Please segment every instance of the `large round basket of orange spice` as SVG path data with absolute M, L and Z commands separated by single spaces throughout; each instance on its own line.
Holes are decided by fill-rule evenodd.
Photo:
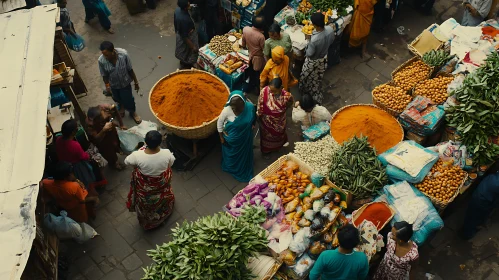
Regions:
M 216 131 L 218 117 L 226 104 L 230 91 L 226 84 L 220 79 L 214 75 L 200 70 L 192 69 L 188 70 L 179 70 L 160 79 L 152 88 L 149 95 L 149 106 L 151 111 L 162 124 L 166 126 L 167 130 L 180 137 L 188 139 L 205 139 Z

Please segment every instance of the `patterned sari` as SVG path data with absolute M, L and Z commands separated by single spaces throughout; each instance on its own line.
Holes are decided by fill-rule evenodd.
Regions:
M 274 96 L 271 92 L 269 86 L 266 86 L 261 92 L 258 101 L 258 108 L 257 115 L 261 117 L 260 128 L 260 144 L 262 153 L 267 153 L 278 150 L 287 142 L 286 125 L 286 111 L 289 103 L 292 98 L 291 94 L 283 89 L 279 97 Z
M 161 225 L 172 213 L 175 199 L 170 183 L 171 181 L 172 171 L 170 167 L 159 176 L 147 176 L 142 174 L 138 168 L 135 168 L 132 174 L 131 185 L 130 190 L 128 195 L 127 206 L 130 212 L 137 212 L 137 216 L 140 224 L 145 230 L 153 229 Z
M 321 91 L 322 87 L 322 80 L 326 69 L 327 63 L 327 57 L 313 60 L 307 57 L 303 65 L 302 72 L 300 78 L 299 89 L 302 94 L 307 94 L 311 95 L 315 102 L 320 105 L 323 101 L 323 95 Z

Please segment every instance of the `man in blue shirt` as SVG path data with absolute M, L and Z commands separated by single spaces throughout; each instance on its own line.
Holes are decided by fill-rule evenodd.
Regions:
M 463 228 L 461 232 L 461 237 L 467 240 L 472 238 L 476 233 L 478 227 L 485 223 L 489 215 L 497 204 L 499 196 L 499 173 L 495 173 L 489 175 L 484 178 L 473 193 L 465 216 Z
M 369 268 L 367 257 L 364 253 L 352 251 L 360 242 L 359 230 L 352 225 L 348 225 L 339 230 L 338 235 L 339 247 L 335 250 L 329 250 L 322 252 L 311 271 L 309 276 L 310 280 L 325 280 L 329 279 L 342 280 L 363 280 L 367 279 Z

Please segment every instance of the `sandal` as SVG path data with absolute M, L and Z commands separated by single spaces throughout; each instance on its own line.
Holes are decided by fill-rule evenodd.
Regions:
M 140 124 L 142 121 L 141 117 L 137 114 L 135 112 L 130 116 L 132 117 L 136 124 Z

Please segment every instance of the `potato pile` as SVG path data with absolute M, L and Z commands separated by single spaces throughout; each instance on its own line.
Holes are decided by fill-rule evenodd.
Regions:
M 411 102 L 412 98 L 410 95 L 406 94 L 406 91 L 405 91 L 399 87 L 393 86 L 386 84 L 382 84 L 373 89 L 373 96 L 384 105 L 389 108 L 398 112 L 402 112 L 409 103 Z
M 211 40 L 209 44 L 209 49 L 218 56 L 226 55 L 227 54 L 231 52 L 232 52 L 232 43 L 229 41 L 227 36 L 223 35 L 215 35 Z
M 466 176 L 466 172 L 462 170 L 459 166 L 444 166 L 443 162 L 440 158 L 432 168 L 429 173 L 421 183 L 415 185 L 419 190 L 428 196 L 435 198 L 442 202 L 447 202 L 457 192 L 459 187 L 463 182 Z
M 419 60 L 411 63 L 401 70 L 395 74 L 393 78 L 396 84 L 404 90 L 407 91 L 411 89 L 418 83 L 428 78 L 431 68 L 421 61 Z
M 423 96 L 430 98 L 434 102 L 438 104 L 444 103 L 448 99 L 447 88 L 449 83 L 453 81 L 454 77 L 444 77 L 439 77 L 427 80 L 420 83 L 415 87 L 415 94 Z

